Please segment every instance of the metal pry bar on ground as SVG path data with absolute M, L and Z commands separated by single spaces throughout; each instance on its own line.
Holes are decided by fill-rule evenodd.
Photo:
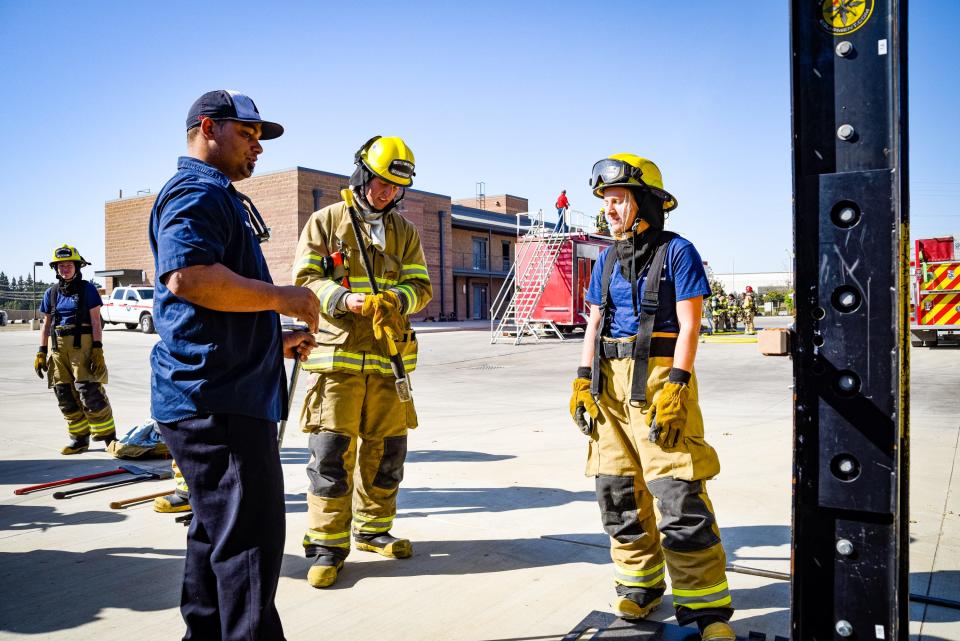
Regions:
M 150 480 L 160 480 L 172 478 L 173 474 L 171 470 L 153 470 L 125 464 L 124 468 L 130 473 L 136 476 L 131 479 L 125 479 L 67 491 L 63 492 L 55 492 L 52 496 L 56 499 L 64 499 L 69 498 L 74 495 L 88 493 L 114 487 L 132 484 Z

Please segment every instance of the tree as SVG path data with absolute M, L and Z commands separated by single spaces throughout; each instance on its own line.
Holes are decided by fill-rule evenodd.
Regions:
M 10 285 L 9 279 L 4 272 L 0 271 L 0 291 L 9 291 Z

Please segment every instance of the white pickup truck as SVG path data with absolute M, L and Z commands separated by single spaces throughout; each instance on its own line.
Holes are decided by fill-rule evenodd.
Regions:
M 145 334 L 155 333 L 152 314 L 153 308 L 154 288 L 149 286 L 116 287 L 108 298 L 104 298 L 100 313 L 101 320 L 104 327 L 107 323 L 116 324 L 124 323 L 129 330 L 139 328 Z

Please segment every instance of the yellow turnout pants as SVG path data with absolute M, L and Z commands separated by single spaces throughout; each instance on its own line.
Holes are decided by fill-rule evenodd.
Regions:
M 412 402 L 402 403 L 397 396 L 394 377 L 375 373 L 357 373 L 334 371 L 313 374 L 301 415 L 301 428 L 308 433 L 311 458 L 307 468 L 310 485 L 307 495 L 308 513 L 308 528 L 303 541 L 308 556 L 333 553 L 343 559 L 350 552 L 350 533 L 375 534 L 389 532 L 396 514 L 396 501 L 407 449 L 407 430 L 416 427 L 417 421 Z
M 103 387 L 107 380 L 107 372 L 95 376 L 89 370 L 90 355 L 92 348 L 92 335 L 82 334 L 80 347 L 74 347 L 73 335 L 58 337 L 54 334 L 50 338 L 51 346 L 57 346 L 56 350 L 51 349 L 48 358 L 47 378 L 49 387 L 53 389 L 71 437 L 92 435 L 95 441 L 115 433 L 115 425 L 110 404 Z
M 665 574 L 669 572 L 678 622 L 683 625 L 707 614 L 728 618 L 733 613 L 725 572 L 726 559 L 705 481 L 719 473 L 719 461 L 714 449 L 704 441 L 703 421 L 698 402 L 696 374 L 691 375 L 688 421 L 677 447 L 666 449 L 650 441 L 646 419 L 651 405 L 668 379 L 673 357 L 651 357 L 648 364 L 647 403 L 635 408 L 629 401 L 634 360 L 630 358 L 601 359 L 602 385 L 597 403 L 602 411 L 590 440 L 587 475 L 596 477 L 596 491 L 604 528 L 610 537 L 616 584 L 633 588 L 647 602 L 665 592 Z

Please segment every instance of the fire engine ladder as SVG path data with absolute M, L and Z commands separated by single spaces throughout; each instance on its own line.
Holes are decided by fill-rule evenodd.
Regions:
M 535 226 L 524 237 L 525 242 L 518 244 L 523 248 L 522 255 L 517 257 L 492 308 L 491 318 L 495 319 L 506 298 L 506 293 L 513 289 L 513 295 L 508 304 L 491 336 L 491 343 L 495 343 L 504 338 L 513 337 L 515 345 L 519 345 L 525 335 L 530 335 L 539 341 L 540 337 L 551 333 L 564 340 L 562 334 L 551 320 L 534 320 L 532 316 L 540 299 L 555 265 L 560 248 L 565 238 L 565 234 L 552 231 L 547 232 L 543 226 Z M 523 272 L 517 277 L 516 264 L 525 264 Z M 532 252 L 527 260 L 526 256 L 527 252 Z

